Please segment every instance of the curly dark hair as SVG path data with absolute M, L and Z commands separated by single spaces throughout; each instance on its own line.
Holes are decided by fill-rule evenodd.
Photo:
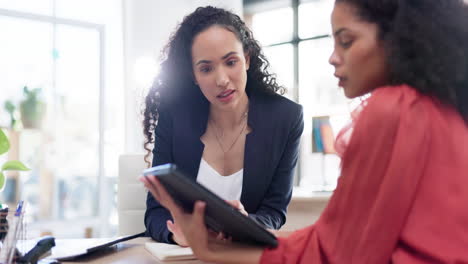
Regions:
M 356 8 L 357 14 L 363 21 L 377 24 L 379 31 L 379 37 L 383 42 L 390 71 L 390 78 L 391 84 L 408 84 L 420 92 L 437 98 L 442 102 L 455 108 L 468 124 L 468 6 L 461 0 L 336 0 L 335 3 L 347 3 Z
M 250 64 L 247 73 L 247 83 L 246 92 L 249 93 L 254 89 L 260 89 L 268 92 L 284 94 L 286 89 L 278 84 L 275 75 L 269 72 L 269 63 L 262 51 L 258 42 L 254 39 L 251 31 L 245 24 L 238 15 L 223 9 L 210 6 L 205 7 L 200 7 L 190 14 L 186 16 L 173 33 L 168 43 L 163 50 L 163 60 L 160 66 L 160 71 L 146 97 L 145 102 L 143 126 L 143 130 L 145 137 L 144 148 L 147 152 L 145 156 L 145 161 L 149 165 L 148 157 L 150 156 L 152 144 L 154 143 L 154 130 L 157 124 L 158 116 L 158 110 L 160 102 L 163 98 L 180 96 L 189 93 L 201 94 L 199 87 L 196 86 L 192 68 L 191 49 L 195 36 L 212 26 L 217 25 L 222 27 L 234 33 L 239 41 L 242 43 L 244 52 L 250 57 Z M 184 96 L 190 100 L 196 100 L 201 96 Z

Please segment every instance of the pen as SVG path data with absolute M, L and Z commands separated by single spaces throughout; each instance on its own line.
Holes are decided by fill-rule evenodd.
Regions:
M 15 216 L 11 227 L 8 235 L 10 235 L 8 243 L 9 241 L 10 252 L 7 259 L 7 263 L 12 263 L 14 254 L 16 250 L 16 245 L 18 238 L 21 226 L 20 227 L 23 218 L 22 217 L 22 213 L 24 202 L 22 199 L 18 204 L 14 216 Z
M 17 208 L 15 212 L 15 216 L 20 216 L 20 215 L 22 211 L 24 201 L 22 200 L 18 203 Z

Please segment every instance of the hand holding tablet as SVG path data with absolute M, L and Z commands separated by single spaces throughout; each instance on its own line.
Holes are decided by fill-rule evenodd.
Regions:
M 171 199 L 165 199 L 163 194 L 158 194 L 158 188 L 151 188 L 153 195 L 166 207 L 171 207 L 175 210 L 182 210 L 186 213 L 193 213 L 195 201 L 203 201 L 206 205 L 204 209 L 204 221 L 207 227 L 217 232 L 221 232 L 227 236 L 232 237 L 233 241 L 257 245 L 276 247 L 277 243 L 276 237 L 256 222 L 240 212 L 225 201 L 201 185 L 187 177 L 173 164 L 165 164 L 148 169 L 143 172 L 144 176 L 154 175 L 159 182 L 173 201 L 168 201 Z M 146 185 L 154 185 L 149 176 L 148 179 L 143 179 Z

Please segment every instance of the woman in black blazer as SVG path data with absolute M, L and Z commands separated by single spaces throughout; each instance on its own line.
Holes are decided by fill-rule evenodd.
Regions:
M 228 175 L 243 168 L 240 201 L 236 206 L 265 227 L 278 230 L 286 221 L 286 209 L 291 198 L 294 170 L 298 156 L 300 136 L 303 130 L 302 107 L 277 93 L 284 93 L 284 89 L 277 84 L 275 79 L 266 69 L 269 64 L 249 30 L 238 16 L 219 8 L 206 7 L 199 8 L 184 19 L 172 37 L 165 51 L 166 57 L 161 66 L 161 71 L 147 97 L 144 117 L 145 149 L 149 152 L 154 141 L 152 166 L 168 163 L 174 163 L 190 178 L 197 180 L 201 159 L 205 160 L 222 175 Z M 184 238 L 180 236 L 169 212 L 156 201 L 152 195 L 148 193 L 145 220 L 148 235 L 160 242 L 184 244 Z

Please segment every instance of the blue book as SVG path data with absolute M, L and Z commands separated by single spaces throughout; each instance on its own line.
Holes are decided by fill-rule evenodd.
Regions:
M 325 151 L 324 150 L 321 133 L 322 117 L 313 117 L 312 124 L 313 128 L 312 129 L 312 142 L 313 140 L 312 152 L 322 153 Z

